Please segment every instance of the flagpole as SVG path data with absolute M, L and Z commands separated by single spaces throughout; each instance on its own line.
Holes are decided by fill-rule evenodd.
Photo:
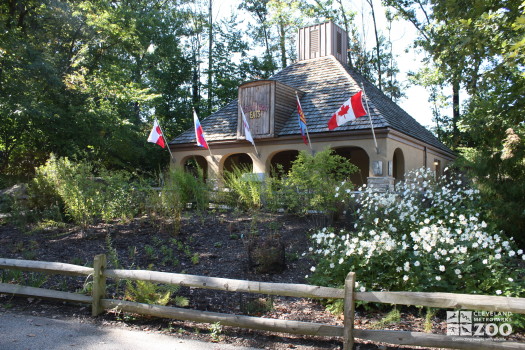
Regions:
M 161 130 L 161 134 L 165 142 L 167 148 L 173 161 L 174 162 L 175 162 L 175 158 L 174 158 L 169 146 L 169 145 L 164 135 L 164 133 L 161 126 L 156 117 L 155 120 L 156 121 L 159 128 Z
M 362 84 L 362 88 L 365 95 L 365 102 L 367 111 L 367 115 L 368 114 L 372 132 L 377 154 L 380 154 L 380 150 L 379 150 L 377 142 L 373 125 L 372 121 L 372 117 L 369 111 L 368 100 L 364 86 L 363 82 Z
M 214 161 L 213 154 L 212 154 L 210 146 L 208 141 L 206 141 L 208 151 L 209 151 L 212 161 Z M 196 112 L 193 106 L 192 109 L 195 116 L 196 114 Z M 203 132 L 204 134 L 204 131 Z
M 308 129 L 308 127 L 306 123 L 305 122 L 306 131 L 308 142 L 309 147 L 313 154 L 313 150 L 309 134 Z M 295 92 L 297 101 L 300 107 L 301 111 L 304 115 L 304 113 L 302 109 L 302 105 L 300 103 L 299 98 L 296 90 Z

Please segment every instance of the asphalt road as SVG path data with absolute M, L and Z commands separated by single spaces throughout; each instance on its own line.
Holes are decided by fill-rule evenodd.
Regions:
M 110 327 L 104 327 L 83 323 L 76 320 L 57 320 L 49 318 L 7 313 L 1 313 L 0 318 L 0 350 L 59 350 L 63 349 L 110 350 L 163 350 L 167 349 L 174 350 L 200 350 L 204 349 L 217 350 L 258 350 L 255 348 L 241 347 L 217 343 L 209 343 L 178 338 L 174 336 Z

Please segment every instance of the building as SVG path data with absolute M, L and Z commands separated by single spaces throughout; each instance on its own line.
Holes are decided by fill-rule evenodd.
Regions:
M 296 94 L 299 98 L 306 118 L 313 152 L 332 147 L 338 154 L 350 159 L 360 170 L 351 180 L 359 186 L 365 183 L 382 188 L 391 188 L 396 180 L 402 180 L 406 171 L 424 166 L 433 169 L 439 174 L 447 163 L 454 159 L 454 153 L 437 139 L 437 138 L 356 71 L 347 66 L 347 33 L 334 24 L 330 22 L 299 29 L 298 60 L 267 80 L 251 81 L 239 86 L 237 99 L 230 102 L 223 108 L 201 121 L 206 138 L 212 152 L 196 146 L 194 128 L 181 134 L 169 143 L 177 166 L 185 166 L 189 160 L 195 160 L 211 179 L 237 165 L 250 165 L 254 173 L 268 174 L 274 165 L 281 164 L 286 170 L 301 150 L 311 151 L 301 138 L 296 104 Z M 327 124 L 333 113 L 351 96 L 364 88 L 377 143 L 376 149 L 369 116 L 362 117 L 329 131 Z M 240 106 L 247 117 L 257 150 L 245 139 Z

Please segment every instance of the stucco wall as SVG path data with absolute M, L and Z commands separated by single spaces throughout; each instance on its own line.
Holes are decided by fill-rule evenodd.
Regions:
M 408 137 L 403 134 L 395 132 L 390 132 L 381 134 L 377 139 L 377 150 L 372 137 L 364 138 L 325 137 L 317 140 L 312 137 L 312 144 L 314 152 L 323 150 L 327 148 L 354 147 L 362 148 L 369 157 L 369 168 L 368 175 L 371 177 L 375 176 L 392 177 L 392 164 L 395 150 L 401 149 L 405 172 L 424 166 L 435 170 L 434 162 L 439 160 L 440 172 L 451 161 L 453 156 L 437 149 L 424 144 L 417 140 Z M 222 173 L 226 159 L 233 154 L 242 153 L 248 154 L 253 163 L 253 173 L 269 173 L 272 156 L 280 152 L 293 150 L 300 151 L 310 151 L 309 147 L 304 144 L 300 138 L 293 139 L 271 140 L 256 140 L 256 146 L 260 156 L 256 155 L 254 147 L 248 142 L 242 141 L 219 145 L 210 145 L 211 151 L 194 147 L 187 147 L 180 149 L 175 145 L 171 146 L 172 152 L 176 160 L 174 165 L 181 166 L 190 158 L 195 155 L 203 156 L 208 164 L 208 179 L 217 178 L 217 174 Z M 374 175 L 373 170 L 374 162 L 381 162 L 382 168 L 382 174 Z

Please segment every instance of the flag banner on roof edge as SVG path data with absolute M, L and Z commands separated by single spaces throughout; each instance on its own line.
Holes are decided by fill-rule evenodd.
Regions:
M 306 119 L 300 103 L 299 97 L 296 94 L 297 104 L 297 108 L 299 120 L 298 120 L 301 133 L 303 140 L 303 142 L 307 145 L 309 144 L 307 136 L 307 128 Z
M 155 118 L 153 127 L 151 131 L 147 140 L 149 142 L 154 143 L 164 148 L 166 147 L 163 135 L 160 127 L 156 119 Z
M 197 146 L 202 147 L 206 149 L 208 149 L 208 145 L 205 139 L 202 126 L 201 125 L 197 115 L 195 111 L 193 111 L 194 117 L 194 123 L 196 139 Z
M 362 100 L 362 91 L 360 91 L 354 95 L 347 100 L 332 116 L 328 123 L 328 129 L 332 130 L 350 121 L 354 120 L 367 114 L 363 105 Z
M 250 142 L 255 146 L 253 138 L 251 133 L 250 128 L 243 110 L 241 106 L 241 112 L 243 120 L 243 123 L 245 135 L 246 140 Z

